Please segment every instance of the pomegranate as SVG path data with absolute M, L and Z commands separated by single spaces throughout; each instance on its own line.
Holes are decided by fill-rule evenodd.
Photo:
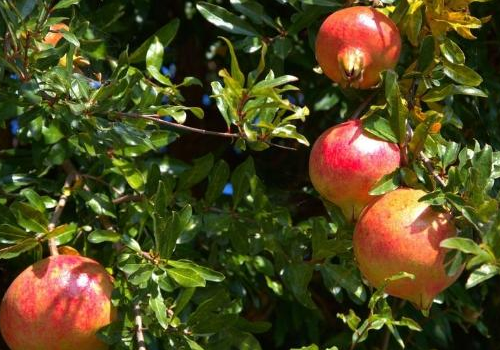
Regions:
M 368 193 L 378 180 L 383 176 L 397 169 L 400 163 L 400 151 L 397 145 L 365 135 L 363 132 L 361 120 L 354 120 L 337 125 L 325 131 L 314 143 L 309 160 L 309 172 L 312 183 L 315 188 L 322 196 L 340 207 L 347 218 L 356 219 L 363 208 L 375 198 Z
M 452 284 L 458 277 L 461 271 L 453 276 L 448 276 L 445 271 L 444 259 L 447 250 L 440 247 L 440 242 L 445 239 L 456 235 L 456 230 L 450 214 L 436 212 L 427 204 L 418 200 L 427 193 L 420 190 L 401 188 L 383 195 L 364 210 L 356 224 L 353 240 L 354 252 L 361 272 L 371 285 L 378 287 L 382 285 L 385 279 L 403 271 L 414 275 L 415 279 L 404 278 L 389 283 L 385 290 L 388 294 L 411 301 L 417 308 L 426 310 L 430 307 L 435 296 Z
M 68 31 L 69 31 L 69 27 L 66 24 L 62 23 L 58 23 L 50 26 L 50 30 L 46 35 L 43 41 L 45 43 L 54 46 L 58 45 L 57 44 L 63 36 L 60 32 L 61 29 Z
M 351 87 L 365 89 L 372 87 L 378 84 L 380 80 L 380 74 L 383 70 L 394 68 L 399 58 L 401 47 L 401 40 L 398 28 L 388 17 L 371 7 L 356 6 L 337 11 L 330 15 L 321 26 L 316 39 L 316 58 L 323 71 L 329 78 L 338 83 L 343 87 Z
M 0 329 L 3 337 L 11 350 L 104 350 L 108 347 L 98 339 L 95 334 L 100 328 L 113 321 L 115 314 L 110 301 L 113 286 L 112 278 L 102 266 L 95 261 L 85 257 L 72 255 L 60 255 L 47 258 L 32 265 L 25 270 L 13 281 L 3 298 L 0 308 Z

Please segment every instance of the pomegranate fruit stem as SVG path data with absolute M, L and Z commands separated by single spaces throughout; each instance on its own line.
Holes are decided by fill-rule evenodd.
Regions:
M 66 205 L 68 197 L 67 191 L 71 186 L 75 178 L 76 174 L 73 170 L 67 176 L 65 180 L 63 190 L 55 209 L 49 224 L 48 227 L 48 231 L 49 233 L 55 229 L 58 224 L 61 215 Z M 49 251 L 52 256 L 58 256 L 59 254 L 57 247 L 57 242 L 54 237 L 48 240 Z
M 366 97 L 366 99 L 364 99 L 358 107 L 351 115 L 349 119 L 352 120 L 358 119 L 362 114 L 365 109 L 371 102 L 375 97 L 378 94 L 379 90 L 377 90 L 375 91 Z

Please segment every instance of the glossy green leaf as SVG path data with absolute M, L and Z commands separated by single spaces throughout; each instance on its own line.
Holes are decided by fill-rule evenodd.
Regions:
M 446 59 L 450 62 L 454 64 L 458 64 L 460 65 L 465 63 L 465 56 L 462 50 L 461 49 L 455 42 L 448 38 L 444 38 L 443 43 L 441 43 L 439 47 L 440 47 L 441 52 Z
M 9 207 L 16 217 L 19 224 L 26 229 L 36 233 L 47 233 L 49 223 L 47 218 L 39 211 L 30 205 L 25 203 L 17 202 L 13 204 Z
M 394 190 L 400 186 L 401 178 L 399 171 L 400 170 L 396 170 L 391 173 L 384 175 L 381 179 L 377 181 L 373 187 L 369 192 L 370 195 L 375 196 L 381 195 Z
M 485 264 L 480 267 L 472 272 L 467 280 L 466 285 L 467 289 L 471 288 L 499 274 L 500 274 L 500 269 L 498 266 L 491 264 Z
M 205 200 L 208 206 L 210 205 L 221 195 L 224 188 L 229 179 L 230 173 L 229 165 L 222 159 L 217 162 L 209 176 L 209 180 L 207 189 L 205 193 Z
M 451 237 L 453 238 L 448 238 L 440 242 L 440 246 L 446 248 L 451 249 L 455 249 L 467 254 L 473 254 L 477 255 L 482 254 L 482 250 L 479 245 L 472 240 L 468 238 L 458 237 Z
M 445 61 L 444 64 L 444 71 L 445 75 L 460 84 L 476 87 L 482 83 L 482 79 L 480 75 L 470 68 L 464 65 L 455 64 Z
M 201 1 L 196 4 L 196 7 L 201 14 L 210 22 L 219 28 L 234 34 L 247 35 L 254 36 L 258 36 L 259 34 L 255 28 L 247 22 L 229 11 L 220 6 Z
M 204 287 L 206 283 L 204 278 L 195 271 L 191 269 L 177 268 L 172 268 L 167 270 L 168 275 L 176 282 L 181 286 L 189 288 L 190 287 Z
M 137 49 L 130 55 L 129 59 L 130 63 L 138 63 L 144 61 L 146 57 L 147 52 L 152 42 L 156 39 L 157 37 L 163 47 L 167 47 L 171 42 L 174 38 L 178 30 L 180 22 L 178 19 L 174 19 L 162 27 L 149 38 Z
M 209 153 L 203 157 L 195 159 L 191 168 L 181 174 L 178 185 L 178 189 L 186 189 L 190 188 L 206 178 L 210 172 L 213 166 L 214 159 L 213 155 Z
M 397 143 L 398 141 L 397 137 L 392 128 L 388 120 L 384 118 L 377 114 L 373 114 L 368 117 L 363 119 L 362 120 L 363 129 L 367 132 L 379 138 L 393 143 Z
M 52 11 L 54 11 L 60 9 L 66 8 L 79 3 L 81 1 L 79 0 L 60 0 L 52 7 Z
M 30 236 L 32 236 L 27 231 L 12 225 L 8 224 L 0 224 L 0 243 L 3 244 L 13 244 L 26 238 Z
M 232 195 L 233 203 L 233 207 L 237 206 L 250 187 L 249 181 L 251 176 L 255 174 L 253 159 L 249 156 L 245 161 L 236 167 L 231 176 L 231 181 L 233 188 L 233 197 Z
M 227 38 L 221 37 L 221 38 L 226 44 L 228 46 L 231 58 L 231 76 L 239 83 L 239 87 L 243 87 L 245 82 L 245 77 L 241 70 L 239 66 L 238 60 L 234 50 L 234 48 L 231 42 Z
M 431 65 L 434 61 L 435 47 L 435 41 L 433 36 L 426 36 L 423 40 L 420 48 L 420 52 L 417 63 L 417 69 L 419 72 L 423 72 L 427 70 Z
M 276 27 L 276 25 L 272 19 L 265 11 L 264 7 L 259 2 L 252 0 L 231 0 L 230 2 L 233 7 L 242 14 L 246 16 L 256 24 L 260 25 L 264 23 L 272 27 Z
M 4 248 L 0 249 L 0 259 L 9 259 L 14 258 L 27 251 L 31 250 L 39 245 L 39 241 L 33 238 L 28 238 L 14 245 Z
M 402 101 L 398 83 L 398 76 L 394 71 L 390 70 L 386 72 L 385 79 L 385 95 L 388 103 L 389 121 L 399 143 L 402 144 L 406 137 L 406 121 L 408 114 L 408 109 L 404 105 Z
M 89 234 L 87 238 L 89 242 L 97 244 L 97 243 L 108 242 L 119 242 L 121 238 L 121 234 L 115 231 L 110 230 L 106 230 L 98 229 L 93 231 Z
M 163 61 L 163 56 L 164 48 L 159 39 L 155 36 L 148 49 L 146 55 L 146 66 L 148 70 L 148 71 L 153 68 L 157 70 L 159 70 L 162 65 Z
M 225 278 L 225 276 L 219 272 L 203 266 L 194 263 L 188 260 L 169 260 L 168 264 L 173 267 L 177 268 L 186 269 L 190 269 L 194 271 L 203 278 L 208 281 L 219 282 L 223 281 Z

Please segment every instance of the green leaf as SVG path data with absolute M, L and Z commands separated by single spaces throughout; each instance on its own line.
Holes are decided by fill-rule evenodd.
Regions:
M 385 95 L 388 103 L 389 121 L 400 145 L 404 143 L 406 136 L 406 122 L 408 111 L 404 105 L 401 97 L 398 82 L 398 76 L 394 71 L 390 70 L 385 73 Z
M 397 137 L 392 128 L 388 120 L 384 118 L 377 114 L 373 114 L 368 117 L 363 119 L 362 120 L 363 129 L 369 133 L 377 137 L 382 139 L 393 143 L 397 143 L 398 141 Z
M 295 298 L 303 305 L 311 309 L 315 309 L 316 307 L 311 297 L 308 287 L 310 281 L 312 277 L 313 271 L 313 266 L 309 264 L 303 263 L 295 263 L 286 266 L 283 272 L 283 281 L 291 291 Z
M 123 159 L 113 158 L 112 163 L 120 172 L 125 178 L 130 186 L 134 189 L 138 191 L 143 191 L 144 185 L 144 179 L 143 175 L 139 170 L 134 164 Z
M 239 83 L 239 87 L 243 87 L 245 82 L 245 77 L 241 70 L 240 69 L 237 57 L 235 53 L 234 48 L 231 42 L 231 41 L 224 37 L 220 37 L 226 44 L 228 46 L 231 58 L 231 76 Z
M 188 189 L 200 182 L 207 177 L 211 170 L 213 166 L 214 159 L 213 155 L 210 153 L 206 155 L 193 161 L 193 166 L 189 169 L 180 175 L 179 183 L 177 187 L 179 190 Z
M 191 269 L 177 268 L 167 269 L 167 272 L 170 277 L 182 287 L 204 287 L 206 284 L 205 279 L 201 276 L 195 271 Z
M 168 329 L 168 315 L 166 306 L 159 287 L 151 295 L 149 299 L 149 306 L 153 311 L 155 315 L 158 322 L 163 329 Z
M 440 50 L 444 57 L 451 63 L 461 65 L 465 63 L 465 56 L 463 52 L 459 46 L 449 38 L 445 37 L 443 41 L 444 42 L 440 44 Z
M 441 241 L 440 246 L 444 248 L 455 249 L 467 254 L 472 254 L 479 255 L 483 253 L 483 251 L 478 244 L 477 244 L 472 240 L 468 238 L 458 237 L 452 237 Z
M 18 256 L 24 252 L 28 251 L 38 246 L 40 242 L 36 239 L 32 238 L 28 238 L 20 242 L 15 245 L 0 249 L 0 259 L 10 259 Z
M 221 194 L 230 176 L 230 172 L 229 165 L 222 159 L 217 162 L 209 176 L 209 181 L 207 189 L 205 195 L 205 201 L 207 205 L 211 205 Z
M 449 96 L 453 95 L 454 88 L 453 84 L 446 84 L 436 87 L 435 87 L 427 91 L 427 93 L 423 96 L 422 100 L 425 102 L 435 102 L 443 100 Z
M 91 210 L 98 215 L 103 215 L 115 218 L 116 216 L 114 212 L 114 206 L 111 200 L 106 194 L 102 193 L 96 193 L 85 191 L 78 191 L 79 195 L 84 199 Z
M 233 194 L 232 198 L 233 202 L 233 207 L 237 207 L 239 203 L 243 197 L 248 191 L 250 187 L 249 181 L 251 176 L 255 174 L 253 159 L 249 156 L 245 161 L 236 167 L 231 176 L 231 181 L 233 188 Z
M 457 82 L 464 85 L 473 86 L 477 86 L 482 83 L 482 79 L 480 75 L 470 68 L 464 65 L 454 64 L 447 61 L 443 62 L 445 75 Z
M 20 194 L 24 196 L 36 210 L 37 210 L 42 213 L 44 213 L 46 208 L 45 207 L 45 203 L 42 197 L 32 189 L 31 188 L 28 188 L 21 190 Z
M 60 0 L 52 7 L 51 11 L 54 11 L 60 9 L 66 8 L 79 3 L 81 1 L 79 0 Z
M 183 288 L 180 292 L 175 302 L 174 313 L 174 315 L 179 315 L 185 307 L 186 307 L 193 296 L 196 290 L 195 288 Z
M 60 31 L 64 39 L 66 40 L 75 47 L 80 47 L 80 43 L 77 37 L 72 33 L 63 29 L 60 30 Z M 70 67 L 69 65 L 66 67 Z
M 500 274 L 500 269 L 498 266 L 491 264 L 485 264 L 473 271 L 467 280 L 466 284 L 466 288 L 468 289 L 473 287 L 499 274 Z
M 381 195 L 394 190 L 400 186 L 401 177 L 398 169 L 390 173 L 385 175 L 379 180 L 377 182 L 369 192 L 370 195 L 375 196 Z
M 180 22 L 179 19 L 174 19 L 161 28 L 156 32 L 149 38 L 136 50 L 130 55 L 129 59 L 130 63 L 138 63 L 144 61 L 146 57 L 147 52 L 152 42 L 156 39 L 157 37 L 163 47 L 167 47 L 171 42 L 175 36 L 178 30 Z
M 252 95 L 253 94 L 257 94 L 265 92 L 265 90 L 273 88 L 298 80 L 298 78 L 294 76 L 289 75 L 285 75 L 277 78 L 267 79 L 263 80 L 256 84 L 255 84 L 251 90 Z
M 249 23 L 232 13 L 222 7 L 202 1 L 197 3 L 196 7 L 203 17 L 210 22 L 219 28 L 234 34 L 237 34 L 253 36 L 259 36 L 258 31 L 251 25 Z
M 30 236 L 30 235 L 27 231 L 14 226 L 9 224 L 0 224 L 0 243 L 3 244 L 13 244 L 22 240 Z
M 65 224 L 57 226 L 44 237 L 45 240 L 51 239 L 55 240 L 57 245 L 59 245 L 64 244 L 70 241 L 74 236 L 77 231 L 77 227 L 78 228 L 76 223 L 73 223 L 69 224 Z
M 146 56 L 146 65 L 148 72 L 152 68 L 158 70 L 161 68 L 163 62 L 163 58 L 164 48 L 159 39 L 155 36 L 152 42 L 147 51 Z
M 409 143 L 408 146 L 410 150 L 415 156 L 416 159 L 418 156 L 423 149 L 428 136 L 431 131 L 434 124 L 442 120 L 442 114 L 432 110 L 425 112 L 426 119 L 417 126 Z
M 454 85 L 453 88 L 453 94 L 457 94 L 473 96 L 482 97 L 486 98 L 488 95 L 480 89 L 468 86 L 464 86 Z
M 264 23 L 272 27 L 276 28 L 276 25 L 270 16 L 265 13 L 264 7 L 256 1 L 250 0 L 230 0 L 231 5 L 238 11 L 247 17 L 251 20 L 256 24 L 260 25 L 260 24 Z
M 351 330 L 356 331 L 356 330 L 361 322 L 361 318 L 358 316 L 356 314 L 351 308 L 348 315 L 342 314 L 337 314 L 337 317 L 341 319 L 344 323 L 346 323 Z
M 119 242 L 121 238 L 121 234 L 116 231 L 110 230 L 106 230 L 98 229 L 93 231 L 89 234 L 87 238 L 89 242 L 96 244 L 104 242 Z
M 216 282 L 220 282 L 224 280 L 225 276 L 221 273 L 211 269 L 194 263 L 188 260 L 179 260 L 177 261 L 173 260 L 169 260 L 168 263 L 172 267 L 184 269 L 190 269 L 194 271 L 206 280 Z
M 417 70 L 420 72 L 425 72 L 431 65 L 434 62 L 435 44 L 434 36 L 430 35 L 426 36 L 422 42 L 420 49 L 420 52 L 417 63 Z
M 341 265 L 326 263 L 321 266 L 321 274 L 325 282 L 325 286 L 331 291 L 338 285 L 339 285 L 360 302 L 366 301 L 366 292 L 360 277 L 354 268 L 349 268 Z
M 229 114 L 229 107 L 224 98 L 223 97 L 224 92 L 224 88 L 220 82 L 218 81 L 214 81 L 210 84 L 213 92 L 213 96 L 211 96 L 215 99 L 217 108 L 225 121 L 227 126 L 231 125 L 232 120 Z
M 10 208 L 14 215 L 15 215 L 19 225 L 20 225 L 26 229 L 36 233 L 47 233 L 49 223 L 47 218 L 39 211 L 30 205 L 25 203 L 19 202 L 15 202 Z

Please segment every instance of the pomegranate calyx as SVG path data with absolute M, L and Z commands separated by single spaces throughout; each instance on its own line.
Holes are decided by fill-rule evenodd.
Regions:
M 341 84 L 344 87 L 352 87 L 357 88 L 362 80 L 363 79 L 364 63 L 364 57 L 363 53 L 360 49 L 356 48 L 348 48 L 340 53 L 338 57 L 338 61 L 340 66 L 340 70 L 342 74 L 343 80 Z

